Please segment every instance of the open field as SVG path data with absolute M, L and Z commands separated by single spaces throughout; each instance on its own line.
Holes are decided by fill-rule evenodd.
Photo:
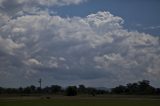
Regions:
M 97 97 L 54 97 L 49 99 L 36 97 L 30 98 L 32 97 L 27 98 L 23 97 L 25 98 L 16 98 L 0 99 L 0 106 L 160 106 L 160 99 L 156 98 L 115 98 Z

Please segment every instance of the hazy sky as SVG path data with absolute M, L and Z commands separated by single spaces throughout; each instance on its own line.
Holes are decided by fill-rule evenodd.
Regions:
M 0 0 L 0 86 L 5 87 L 15 87 L 31 85 L 38 85 L 38 79 L 42 77 L 43 83 L 42 81 L 43 86 L 55 84 L 62 85 L 62 86 L 83 84 L 87 86 L 113 87 L 120 84 L 124 84 L 145 79 L 151 81 L 152 85 L 160 88 L 160 11 L 160 0 Z

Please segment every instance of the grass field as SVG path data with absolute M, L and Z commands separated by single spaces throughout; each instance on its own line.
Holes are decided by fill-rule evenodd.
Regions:
M 0 106 L 160 106 L 160 99 L 144 98 L 126 98 L 99 98 L 95 97 L 83 98 L 79 97 L 74 98 L 74 97 L 69 98 L 65 97 L 66 98 L 57 98 L 45 99 L 41 98 L 33 99 L 1 99 L 0 102 Z

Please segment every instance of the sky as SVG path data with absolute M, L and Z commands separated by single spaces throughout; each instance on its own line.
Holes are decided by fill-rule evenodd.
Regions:
M 160 87 L 160 19 L 160 12 L 159 14 L 160 6 L 160 0 L 0 0 L 0 86 L 5 87 L 16 87 L 34 85 L 38 86 L 38 79 L 42 78 L 42 86 L 59 85 L 63 86 L 83 84 L 87 86 L 98 87 L 105 87 L 110 88 L 122 84 L 130 83 L 142 80 L 149 80 L 153 86 Z

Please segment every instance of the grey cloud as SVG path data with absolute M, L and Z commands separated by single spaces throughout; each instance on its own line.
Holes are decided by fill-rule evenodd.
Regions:
M 39 14 L 48 12 L 46 7 L 57 6 L 62 6 L 66 5 L 75 4 L 75 5 L 86 1 L 87 0 L 1 0 L 0 3 L 0 12 L 3 12 L 1 13 L 6 14 L 12 18 L 14 18 L 20 15 L 21 17 L 21 15 L 30 14 Z
M 10 54 L 14 54 L 14 50 L 17 49 L 18 49 L 24 46 L 23 44 L 19 44 L 15 43 L 12 39 L 5 39 L 0 36 L 0 46 L 1 50 L 0 51 Z
M 1 19 L 0 23 L 0 27 L 4 25 L 10 20 L 8 16 L 1 13 L 0 14 L 0 21 Z
M 11 65 L 7 63 L 0 66 L 3 67 L 16 66 L 16 70 L 25 70 L 21 74 L 27 76 L 27 78 L 31 79 L 33 78 L 29 76 L 38 76 L 36 75 L 45 76 L 50 76 L 52 79 L 61 81 L 65 79 L 66 80 L 71 81 L 73 78 L 75 82 L 82 81 L 86 83 L 90 82 L 96 85 L 97 84 L 93 82 L 101 82 L 111 80 L 114 82 L 119 81 L 124 82 L 127 80 L 132 81 L 143 78 L 149 78 L 152 80 L 159 79 L 160 71 L 159 72 L 160 58 L 160 47 L 159 38 L 148 34 L 130 31 L 130 32 L 123 28 L 123 21 L 124 21 L 121 17 L 115 16 L 108 12 L 100 12 L 93 14 L 89 15 L 84 18 L 78 17 L 63 18 L 59 16 L 52 16 L 48 14 L 30 15 L 20 16 L 5 23 L 1 28 L 0 43 L 1 51 L 5 53 L 9 52 L 13 53 L 15 57 L 19 57 L 19 61 L 24 65 L 20 68 L 16 65 Z M 16 76 L 17 71 L 13 74 Z M 4 58 L 8 59 L 11 57 L 6 57 Z M 13 67 L 13 71 L 15 70 Z

